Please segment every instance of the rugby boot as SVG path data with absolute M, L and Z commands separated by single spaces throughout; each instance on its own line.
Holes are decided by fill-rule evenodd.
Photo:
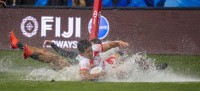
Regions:
M 9 34 L 10 41 L 10 45 L 12 46 L 9 46 L 13 49 L 18 48 L 17 44 L 18 44 L 19 41 L 16 37 L 13 31 L 12 30 Z

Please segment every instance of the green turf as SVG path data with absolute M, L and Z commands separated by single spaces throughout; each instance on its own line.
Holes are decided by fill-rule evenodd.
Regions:
M 20 80 L 20 78 L 24 76 L 23 74 L 12 72 L 12 73 L 4 71 L 0 71 L 0 91 L 200 91 L 200 82 L 165 82 L 159 83 L 137 82 L 91 82 L 69 81 L 57 81 L 53 82 L 45 81 L 30 81 Z M 196 56 L 176 55 L 148 55 L 149 58 L 155 59 L 157 64 L 162 63 L 168 63 L 169 67 L 173 71 L 181 74 L 190 75 L 197 77 L 197 78 L 200 77 L 200 56 Z M 47 65 L 30 59 L 25 60 L 21 58 L 22 51 L 0 51 L 0 57 L 1 63 L 4 58 L 4 62 L 11 61 L 10 69 L 21 70 L 33 69 L 34 68 L 46 66 L 48 67 Z
M 61 81 L 57 82 L 39 81 L 7 81 L 3 82 L 0 82 L 0 90 L 3 91 L 199 91 L 200 89 L 200 83 L 193 82 L 187 83 L 189 82 L 181 83 L 146 83 L 137 83 L 119 82 L 121 83 L 113 82 L 77 82 Z
M 1 49 L 0 54 L 0 59 L 2 60 L 3 59 L 7 61 L 11 61 L 12 63 L 12 67 L 20 67 L 18 66 L 22 67 L 26 67 L 29 66 L 30 68 L 30 66 L 34 67 L 38 67 L 47 66 L 47 64 L 43 64 L 39 62 L 29 58 L 27 59 L 23 59 L 22 56 L 22 51 L 21 50 L 9 51 L 2 51 Z
M 172 70 L 173 71 L 180 74 L 184 74 L 189 76 L 193 76 L 200 77 L 200 56 L 193 56 L 189 55 L 191 56 L 185 55 L 149 55 L 150 58 L 156 59 L 156 62 L 157 64 L 162 63 L 168 63 L 169 66 Z

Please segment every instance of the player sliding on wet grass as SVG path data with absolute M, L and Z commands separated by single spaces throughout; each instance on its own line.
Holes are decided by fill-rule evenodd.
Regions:
M 57 53 L 57 54 L 53 52 L 47 50 L 43 48 L 39 48 L 31 46 L 29 46 L 26 44 L 24 44 L 17 39 L 13 31 L 11 31 L 9 35 L 10 39 L 11 48 L 14 49 L 18 48 L 22 50 L 23 50 L 23 57 L 24 59 L 31 58 L 35 60 L 37 60 L 43 63 L 45 63 L 49 64 L 52 69 L 56 70 L 60 70 L 64 68 L 65 67 L 69 67 L 71 65 L 78 64 L 78 60 L 77 62 L 76 58 L 79 53 L 78 51 L 67 51 L 61 48 L 60 48 L 52 42 L 50 41 L 52 40 L 47 40 L 44 42 L 44 46 L 50 45 Z M 90 41 L 94 44 L 101 44 L 102 42 L 98 39 L 94 39 Z M 121 55 L 118 53 L 117 53 L 108 58 L 108 59 L 119 58 L 117 57 Z M 107 60 L 111 65 L 112 62 L 108 60 Z
M 109 62 L 107 63 L 112 64 L 115 62 L 113 61 L 116 61 L 118 57 L 114 56 L 109 56 L 111 57 L 105 60 L 101 60 L 101 58 L 99 54 L 101 52 L 105 52 L 111 49 L 111 48 L 120 47 L 125 47 L 129 46 L 129 44 L 128 42 L 120 41 L 114 41 L 106 43 L 100 44 L 93 44 L 88 40 L 82 40 L 80 41 L 79 41 L 78 45 L 78 49 L 80 53 L 77 57 L 77 58 L 79 61 L 80 73 L 82 80 L 93 80 L 99 77 L 104 75 L 104 70 L 102 70 L 99 72 L 91 72 L 92 69 L 104 69 L 105 65 L 105 62 Z M 100 68 L 95 68 L 98 67 Z
M 105 60 L 101 60 L 101 58 L 99 54 L 100 52 L 104 52 L 112 48 L 119 47 L 127 47 L 129 44 L 127 42 L 121 41 L 113 41 L 105 43 L 102 43 L 99 39 L 95 39 L 90 41 L 86 40 L 81 40 L 78 44 L 78 48 L 79 52 L 73 51 L 67 51 L 58 47 L 54 43 L 49 40 L 48 40 L 44 42 L 44 46 L 49 45 L 56 51 L 59 55 L 42 48 L 32 47 L 34 46 L 27 46 L 25 43 L 25 45 L 18 40 L 15 36 L 13 31 L 11 32 L 10 33 L 10 38 L 11 48 L 15 49 L 18 48 L 24 51 L 23 54 L 23 58 L 25 58 L 25 59 L 29 57 L 33 59 L 37 60 L 44 63 L 48 63 L 54 70 L 59 70 L 65 68 L 63 67 L 68 67 L 71 65 L 78 64 L 79 62 L 80 69 L 80 73 L 82 77 L 83 80 L 92 80 L 99 77 L 99 76 L 103 75 L 104 72 L 103 71 L 98 73 L 99 72 L 92 72 L 95 70 L 104 69 L 105 65 L 105 63 L 112 64 L 116 63 L 123 54 L 124 53 L 119 52 L 115 53 Z M 167 66 L 167 64 L 160 64 L 162 65 L 158 65 L 157 68 L 161 69 L 165 69 Z M 142 66 L 147 66 L 150 64 L 139 64 Z M 74 61 L 75 58 L 79 60 Z

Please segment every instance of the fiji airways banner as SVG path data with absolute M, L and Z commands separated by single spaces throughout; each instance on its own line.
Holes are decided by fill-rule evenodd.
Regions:
M 140 52 L 145 52 L 149 54 L 195 54 L 200 55 L 200 18 L 200 10 L 102 10 L 100 19 L 100 23 L 98 35 L 98 38 L 104 41 L 109 40 L 122 40 L 126 41 L 130 43 L 130 47 L 125 49 L 133 53 Z M 18 39 L 25 44 L 38 47 L 43 48 L 43 44 L 45 40 L 51 40 L 58 46 L 67 50 L 77 50 L 77 44 L 79 40 L 84 39 L 89 39 L 91 31 L 92 19 L 91 21 L 92 14 L 92 10 L 60 9 L 11 9 L 7 8 L 7 9 L 0 8 L 0 50 L 10 50 L 10 47 L 8 35 L 10 31 L 14 31 Z
M 89 39 L 89 35 L 91 32 L 91 24 L 92 18 L 91 20 L 92 12 L 89 10 L 73 10 L 68 12 L 68 11 L 61 9 L 62 10 L 55 9 L 51 10 L 45 9 L 46 10 L 40 9 L 13 9 L 8 9 L 4 11 L 10 14 L 9 15 L 1 13 L 1 25 L 5 27 L 1 27 L 1 30 L 3 35 L 1 37 L 6 36 L 7 38 L 9 30 L 10 31 L 14 31 L 16 35 L 19 39 L 21 42 L 26 43 L 33 46 L 40 47 L 45 47 L 43 46 L 42 46 L 44 41 L 47 40 L 51 40 L 57 45 L 62 48 L 67 48 L 65 49 L 72 50 L 77 49 L 77 44 L 80 39 Z M 99 28 L 99 39 L 104 39 L 108 35 L 109 29 L 109 24 L 107 18 L 102 15 L 100 20 L 101 20 Z M 2 46 L 1 49 L 8 49 L 9 44 L 8 37 L 7 40 L 2 40 L 1 42 Z M 5 21 L 5 23 L 2 22 Z M 80 12 L 85 12 L 83 13 Z M 46 46 L 49 47 L 51 46 Z
M 61 17 L 47 16 L 41 16 L 40 21 L 42 22 L 38 22 L 38 21 L 35 17 L 31 16 L 26 16 L 22 21 L 20 28 L 21 32 L 24 36 L 25 37 L 30 38 L 30 39 L 38 34 L 39 38 L 43 39 L 41 38 L 47 39 L 49 35 L 51 37 L 50 40 L 51 40 L 60 47 L 63 48 L 70 48 L 76 49 L 77 47 L 77 40 L 69 40 L 67 39 L 74 38 L 80 38 L 81 36 L 81 32 L 80 28 L 81 24 L 81 18 L 79 17 L 68 17 L 67 21 L 68 21 L 66 26 L 68 26 L 68 28 L 66 30 L 62 29 L 61 31 Z M 57 38 L 61 38 L 62 39 L 53 40 Z M 50 35 L 50 34 L 54 34 L 55 35 Z M 40 26 L 40 30 L 39 32 L 39 28 Z M 62 40 L 65 39 L 67 40 Z

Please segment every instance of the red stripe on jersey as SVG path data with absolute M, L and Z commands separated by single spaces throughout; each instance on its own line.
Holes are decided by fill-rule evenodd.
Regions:
M 94 65 L 94 60 L 90 60 L 90 65 Z
M 94 60 L 90 60 L 90 65 L 91 67 L 94 66 Z
M 98 56 L 99 52 L 95 51 L 94 53 L 94 57 Z
M 88 68 L 80 68 L 80 70 L 88 70 Z
M 110 58 L 106 59 L 106 62 L 110 64 L 113 64 L 113 60 L 111 60 L 116 58 L 114 57 L 108 57 Z

